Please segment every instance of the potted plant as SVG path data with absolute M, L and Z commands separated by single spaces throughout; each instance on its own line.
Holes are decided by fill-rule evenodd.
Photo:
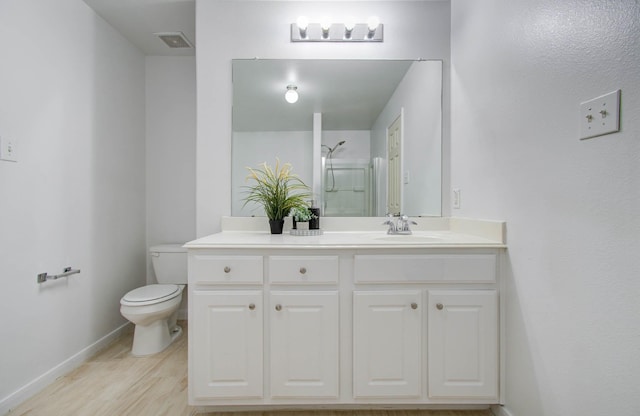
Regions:
M 246 195 L 244 205 L 250 202 L 261 204 L 269 221 L 272 234 L 281 234 L 285 217 L 295 208 L 307 208 L 309 204 L 305 201 L 311 196 L 310 188 L 296 175 L 292 173 L 292 168 L 290 163 L 281 164 L 277 158 L 275 168 L 270 167 L 265 161 L 259 168 L 247 168 L 250 172 L 246 179 L 254 181 L 254 185 L 246 186 Z
M 299 223 L 307 223 L 306 228 L 311 228 L 309 223 L 310 221 L 318 218 L 318 216 L 313 213 L 311 209 L 305 206 L 306 207 L 297 207 L 292 209 L 291 212 L 292 219 L 293 229 L 298 229 L 298 226 L 302 224 Z M 305 228 L 304 225 L 301 229 Z

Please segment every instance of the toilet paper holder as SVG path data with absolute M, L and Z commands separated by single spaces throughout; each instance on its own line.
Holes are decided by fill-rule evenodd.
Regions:
M 55 280 L 60 278 L 69 276 L 71 275 L 80 273 L 80 269 L 72 269 L 72 267 L 65 267 L 63 271 L 63 273 L 55 275 L 48 275 L 48 273 L 41 273 L 37 275 L 37 283 L 42 283 L 47 281 L 48 280 Z

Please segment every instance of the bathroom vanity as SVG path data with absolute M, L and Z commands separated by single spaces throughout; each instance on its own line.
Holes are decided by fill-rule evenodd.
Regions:
M 341 219 L 323 218 L 323 236 L 272 235 L 265 231 L 255 231 L 239 219 L 224 219 L 222 232 L 188 243 L 189 289 L 189 404 L 211 410 L 320 407 L 329 408 L 422 407 L 496 404 L 501 402 L 503 359 L 500 353 L 504 335 L 500 272 L 505 250 L 504 223 L 446 218 L 419 219 L 413 235 L 387 235 L 378 218 L 367 219 L 368 224 L 358 223 L 348 231 L 330 231 L 348 229 Z

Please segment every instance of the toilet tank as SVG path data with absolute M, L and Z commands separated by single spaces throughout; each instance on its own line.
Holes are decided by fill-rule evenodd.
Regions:
M 166 244 L 162 245 L 151 246 L 149 249 L 152 261 L 152 264 L 158 283 L 163 284 L 187 284 L 188 279 L 187 270 L 187 250 L 180 244 Z

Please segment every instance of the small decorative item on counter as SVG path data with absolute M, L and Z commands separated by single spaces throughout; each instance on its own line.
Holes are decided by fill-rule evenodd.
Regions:
M 272 234 L 282 234 L 284 219 L 294 208 L 301 209 L 308 209 L 307 200 L 311 194 L 310 189 L 297 175 L 292 173 L 292 168 L 290 163 L 281 164 L 276 158 L 275 170 L 265 162 L 258 168 L 247 168 L 250 173 L 246 180 L 252 180 L 256 184 L 245 187 L 247 195 L 244 199 L 244 207 L 249 201 L 262 205 L 265 213 L 269 220 Z
M 320 228 L 320 209 L 316 206 L 315 201 L 311 201 L 311 206 L 309 210 L 312 214 L 312 218 L 309 222 L 309 229 L 314 230 L 319 230 Z
M 292 209 L 291 213 L 293 226 L 290 232 L 291 235 L 302 236 L 315 236 L 324 234 L 319 228 L 319 208 L 313 208 L 303 207 L 301 208 Z M 314 205 L 312 200 L 311 206 Z
M 310 224 L 311 220 L 316 219 L 317 215 L 312 212 L 310 208 L 304 207 L 300 208 L 294 208 L 291 210 L 292 222 L 292 229 L 309 229 L 311 228 Z

